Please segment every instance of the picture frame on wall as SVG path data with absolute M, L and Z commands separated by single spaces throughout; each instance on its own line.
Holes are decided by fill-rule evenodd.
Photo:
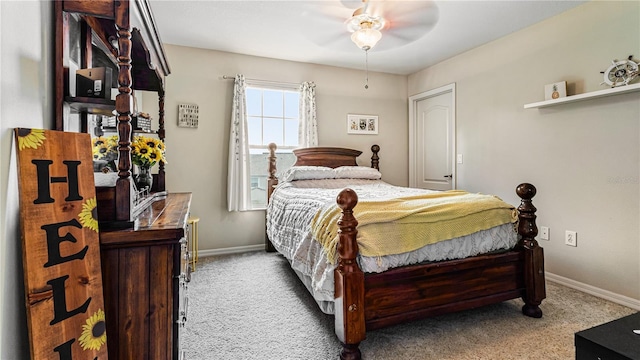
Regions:
M 374 115 L 348 114 L 347 117 L 347 134 L 358 134 L 373 135 L 378 134 L 378 116 Z

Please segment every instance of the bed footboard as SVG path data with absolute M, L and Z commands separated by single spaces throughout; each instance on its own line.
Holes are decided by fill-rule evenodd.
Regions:
M 435 316 L 477 307 L 521 297 L 525 303 L 522 309 L 523 314 L 538 318 L 543 315 L 539 306 L 545 297 L 544 263 L 543 252 L 535 239 L 537 233 L 535 208 L 530 200 L 536 195 L 535 186 L 526 183 L 518 186 L 515 191 L 520 197 L 518 232 L 521 238 L 514 250 L 500 254 L 479 256 L 463 259 L 404 267 L 377 274 L 363 274 L 356 261 L 358 246 L 356 239 L 358 222 L 353 215 L 353 209 L 357 203 L 357 195 L 352 189 L 345 189 L 338 195 L 337 202 L 343 213 L 339 221 L 338 267 L 335 271 L 335 331 L 343 346 L 339 357 L 343 360 L 361 360 L 359 345 L 366 337 L 366 329 L 370 330 L 430 316 Z

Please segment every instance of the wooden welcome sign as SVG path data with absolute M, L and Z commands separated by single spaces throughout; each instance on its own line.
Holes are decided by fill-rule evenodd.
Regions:
M 27 315 L 32 359 L 107 359 L 106 333 L 95 192 L 91 151 L 91 140 L 88 134 L 17 128 L 15 132 L 18 149 L 20 211 Z

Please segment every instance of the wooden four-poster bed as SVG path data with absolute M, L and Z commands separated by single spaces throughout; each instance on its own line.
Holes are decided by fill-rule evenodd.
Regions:
M 354 216 L 354 208 L 358 203 L 358 197 L 354 191 L 348 188 L 340 191 L 337 197 L 337 206 L 342 210 L 338 225 L 337 263 L 333 274 L 334 278 L 333 311 L 335 318 L 335 332 L 342 345 L 340 359 L 361 359 L 359 344 L 366 338 L 364 332 L 409 321 L 478 307 L 521 297 L 524 302 L 522 313 L 527 316 L 538 318 L 542 316 L 540 305 L 545 296 L 544 258 L 542 249 L 534 238 L 537 234 L 535 209 L 531 200 L 536 194 L 535 186 L 527 183 L 517 185 L 516 192 L 522 201 L 517 210 L 517 234 L 512 248 L 452 260 L 430 261 L 388 269 L 378 273 L 363 272 L 359 265 L 359 245 L 356 239 L 358 232 L 358 221 Z M 357 166 L 356 158 L 362 151 L 344 148 L 315 147 L 294 150 L 297 159 L 294 165 L 302 167 L 314 166 L 336 168 L 347 166 Z M 277 186 L 275 144 L 270 144 L 268 188 L 267 197 L 272 202 L 273 192 L 280 191 Z M 380 146 L 373 145 L 371 167 L 378 169 Z M 265 245 L 267 251 L 276 251 L 268 236 Z M 267 220 L 271 216 L 267 209 Z

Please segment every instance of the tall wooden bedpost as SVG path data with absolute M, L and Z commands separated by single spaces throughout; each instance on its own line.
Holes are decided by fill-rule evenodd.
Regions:
M 276 143 L 272 143 L 268 144 L 269 154 L 268 158 L 269 162 L 267 184 L 267 204 L 276 185 L 278 185 L 278 180 L 276 176 L 276 154 L 275 154 L 277 147 Z M 275 252 L 276 250 L 265 233 L 265 252 Z
M 531 200 L 536 194 L 536 189 L 532 184 L 524 183 L 516 187 L 516 192 L 521 199 L 521 203 L 518 208 L 519 214 L 518 233 L 522 236 L 517 246 L 523 250 L 525 258 L 524 266 L 525 284 L 525 293 L 523 297 L 525 304 L 522 309 L 523 314 L 531 317 L 538 318 L 542 317 L 542 312 L 539 306 L 546 296 L 544 266 L 544 259 L 543 250 L 538 244 L 534 237 L 539 233 L 535 221 L 537 216 L 535 215 L 536 209 Z
M 375 144 L 373 146 L 372 144 L 371 150 L 373 154 L 371 158 L 371 167 L 377 169 L 375 170 L 379 170 L 379 158 L 378 153 L 380 150 L 380 149 L 379 145 Z
M 268 161 L 269 159 L 268 175 L 267 182 L 268 180 L 267 187 L 267 203 L 270 198 L 274 188 L 278 184 L 278 180 L 276 176 L 276 162 L 277 158 L 275 153 L 278 146 L 274 143 L 270 143 L 268 146 L 269 152 Z
M 358 245 L 356 240 L 358 223 L 353 214 L 353 209 L 358 201 L 357 195 L 352 189 L 346 188 L 340 192 L 337 198 L 337 204 L 342 210 L 342 214 L 338 222 L 339 232 L 339 241 L 337 249 L 338 257 L 338 265 L 334 273 L 335 281 L 335 331 L 338 338 L 342 343 L 343 347 L 339 357 L 343 360 L 361 360 L 361 353 L 358 346 L 361 341 L 365 339 L 364 292 L 364 274 L 356 263 L 356 257 L 358 253 Z

